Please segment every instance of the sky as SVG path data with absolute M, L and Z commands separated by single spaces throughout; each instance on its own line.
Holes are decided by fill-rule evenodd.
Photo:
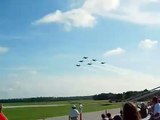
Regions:
M 160 38 L 159 34 L 160 30 L 160 0 L 62 0 L 0 0 L 0 86 L 0 99 L 35 97 L 46 97 L 50 96 L 59 97 L 92 95 L 111 92 L 114 93 L 120 93 L 128 91 L 138 91 L 146 89 L 151 89 L 159 86 L 160 82 Z M 85 56 L 89 57 L 86 59 L 82 58 Z M 92 59 L 96 59 L 98 61 L 92 61 Z M 80 63 L 79 67 L 75 66 Z M 105 62 L 105 64 L 101 64 L 101 62 Z M 92 63 L 92 65 L 88 65 L 88 63 Z M 83 60 L 83 62 L 78 61 Z

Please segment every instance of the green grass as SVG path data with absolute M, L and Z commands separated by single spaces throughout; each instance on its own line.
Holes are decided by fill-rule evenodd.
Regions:
M 5 103 L 2 105 L 7 106 L 14 106 L 27 105 L 46 105 L 50 104 L 48 105 L 53 104 L 67 104 L 70 102 L 66 101 L 59 101 L 57 102 L 26 102 L 12 103 Z
M 35 103 L 38 104 L 65 104 L 64 106 L 48 107 L 36 107 L 18 108 L 9 108 L 3 109 L 4 114 L 6 115 L 9 120 L 34 120 L 41 119 L 49 117 L 55 117 L 59 116 L 68 115 L 69 112 L 71 108 L 71 105 L 74 104 L 78 106 L 80 102 L 81 103 L 84 105 L 83 112 L 90 112 L 102 110 L 116 108 L 120 107 L 122 105 L 119 103 L 108 103 L 108 102 L 103 100 L 103 101 L 85 100 L 82 101 L 71 101 L 59 102 Z M 23 105 L 25 104 L 19 103 L 15 103 L 17 104 L 7 104 L 10 105 Z M 25 105 L 30 105 L 33 103 L 26 103 Z M 33 104 L 35 104 L 34 102 Z

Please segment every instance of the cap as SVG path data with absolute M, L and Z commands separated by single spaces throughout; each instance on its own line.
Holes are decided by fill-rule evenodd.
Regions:
M 72 108 L 75 109 L 76 107 L 76 105 L 72 105 Z

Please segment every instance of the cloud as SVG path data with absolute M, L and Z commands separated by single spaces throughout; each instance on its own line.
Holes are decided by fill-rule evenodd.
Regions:
M 105 54 L 104 52 L 104 56 L 107 57 L 119 56 L 125 54 L 126 51 L 124 49 L 120 48 L 117 48 L 106 52 Z
M 62 12 L 58 10 L 56 12 L 49 14 L 45 16 L 39 20 L 34 23 L 39 24 L 54 23 L 59 23 L 64 25 L 65 27 L 65 29 L 70 29 L 72 27 L 93 27 L 96 22 L 96 18 L 90 14 L 86 11 L 82 9 L 73 9 L 73 10 L 65 12 Z
M 120 0 L 120 5 L 116 11 L 108 13 L 107 12 L 104 16 L 108 18 L 116 19 L 125 21 L 137 24 L 151 26 L 160 25 L 160 13 L 158 11 L 160 10 L 153 10 L 154 7 L 158 4 L 156 0 L 147 0 L 149 1 L 143 0 Z
M 76 9 L 72 9 L 65 12 L 57 11 L 51 14 L 49 14 L 45 16 L 36 22 L 37 23 L 45 24 L 46 23 L 60 23 L 65 25 L 66 28 L 66 26 L 75 27 L 93 27 L 97 21 L 97 18 L 100 17 L 114 19 L 125 21 L 136 24 L 148 26 L 155 26 L 160 25 L 160 7 L 158 6 L 157 6 L 160 2 L 157 0 L 85 0 L 81 7 L 80 7 Z M 156 10 L 152 8 L 157 8 L 157 10 Z
M 11 98 L 22 97 L 43 96 L 56 96 L 60 97 L 65 96 L 70 96 L 89 95 L 93 95 L 98 93 L 109 92 L 117 93 L 132 90 L 141 90 L 156 87 L 159 85 L 159 76 L 157 77 L 147 74 L 139 73 L 139 72 L 128 69 L 126 69 L 108 64 L 105 64 L 107 65 L 97 67 L 93 66 L 92 65 L 91 69 L 101 72 L 99 73 L 105 73 L 100 75 L 96 74 L 87 74 L 89 75 L 83 74 L 79 74 L 72 75 L 74 74 L 68 75 L 70 74 L 64 75 L 57 75 L 59 76 L 52 75 L 38 74 L 33 80 L 31 76 L 24 76 L 22 75 L 17 78 L 13 78 L 9 80 L 11 81 L 6 83 L 3 82 L 0 89 L 1 98 Z M 106 75 L 110 72 L 114 73 L 115 74 Z M 105 83 L 111 83 L 109 84 L 103 84 Z M 114 86 L 117 85 L 115 89 Z M 142 84 L 145 83 L 147 84 Z M 61 88 L 63 89 L 58 89 Z
M 72 9 L 68 11 L 64 12 L 58 10 L 55 12 L 49 14 L 34 22 L 34 24 L 43 24 L 54 23 L 58 23 L 64 25 L 65 29 L 68 30 L 72 27 L 84 27 L 82 28 L 89 27 L 93 27 L 95 25 L 96 21 L 96 16 L 93 14 L 101 14 L 101 12 L 106 12 L 116 8 L 117 6 L 118 0 L 111 0 L 113 1 L 107 0 L 86 0 L 82 6 L 82 7 L 76 9 Z
M 139 46 L 140 48 L 148 50 L 151 49 L 153 49 L 157 46 L 158 42 L 159 41 L 148 39 L 144 39 L 146 40 L 140 41 Z
M 0 45 L 0 54 L 3 54 L 8 52 L 9 50 L 9 48 L 5 47 L 1 47 Z
M 82 7 L 84 9 L 90 13 L 93 14 L 98 15 L 102 15 L 106 13 L 107 12 L 111 11 L 116 10 L 119 5 L 119 0 L 86 0 Z
M 86 0 L 82 3 L 80 7 L 76 8 L 63 12 L 59 10 L 56 11 L 45 16 L 34 22 L 34 24 L 39 24 L 58 23 L 64 25 L 65 29 L 69 30 L 73 27 L 81 27 L 85 28 L 88 27 L 92 27 L 98 22 L 96 18 L 101 17 L 108 19 L 115 19 L 125 21 L 136 24 L 144 25 L 149 26 L 155 26 L 160 25 L 160 13 L 158 12 L 160 9 L 156 10 L 152 8 L 154 8 L 159 4 L 160 4 L 159 0 Z

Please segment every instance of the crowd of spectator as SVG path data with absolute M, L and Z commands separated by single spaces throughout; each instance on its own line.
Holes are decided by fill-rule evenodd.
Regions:
M 143 103 L 138 104 L 135 102 L 125 102 L 122 107 L 122 110 L 120 110 L 120 114 L 116 115 L 113 118 L 111 114 L 111 113 L 106 112 L 105 115 L 103 112 L 101 115 L 101 120 L 143 120 L 141 119 L 148 118 L 150 120 L 160 120 L 160 102 L 158 97 L 153 97 L 151 101 L 147 103 L 141 102 Z

